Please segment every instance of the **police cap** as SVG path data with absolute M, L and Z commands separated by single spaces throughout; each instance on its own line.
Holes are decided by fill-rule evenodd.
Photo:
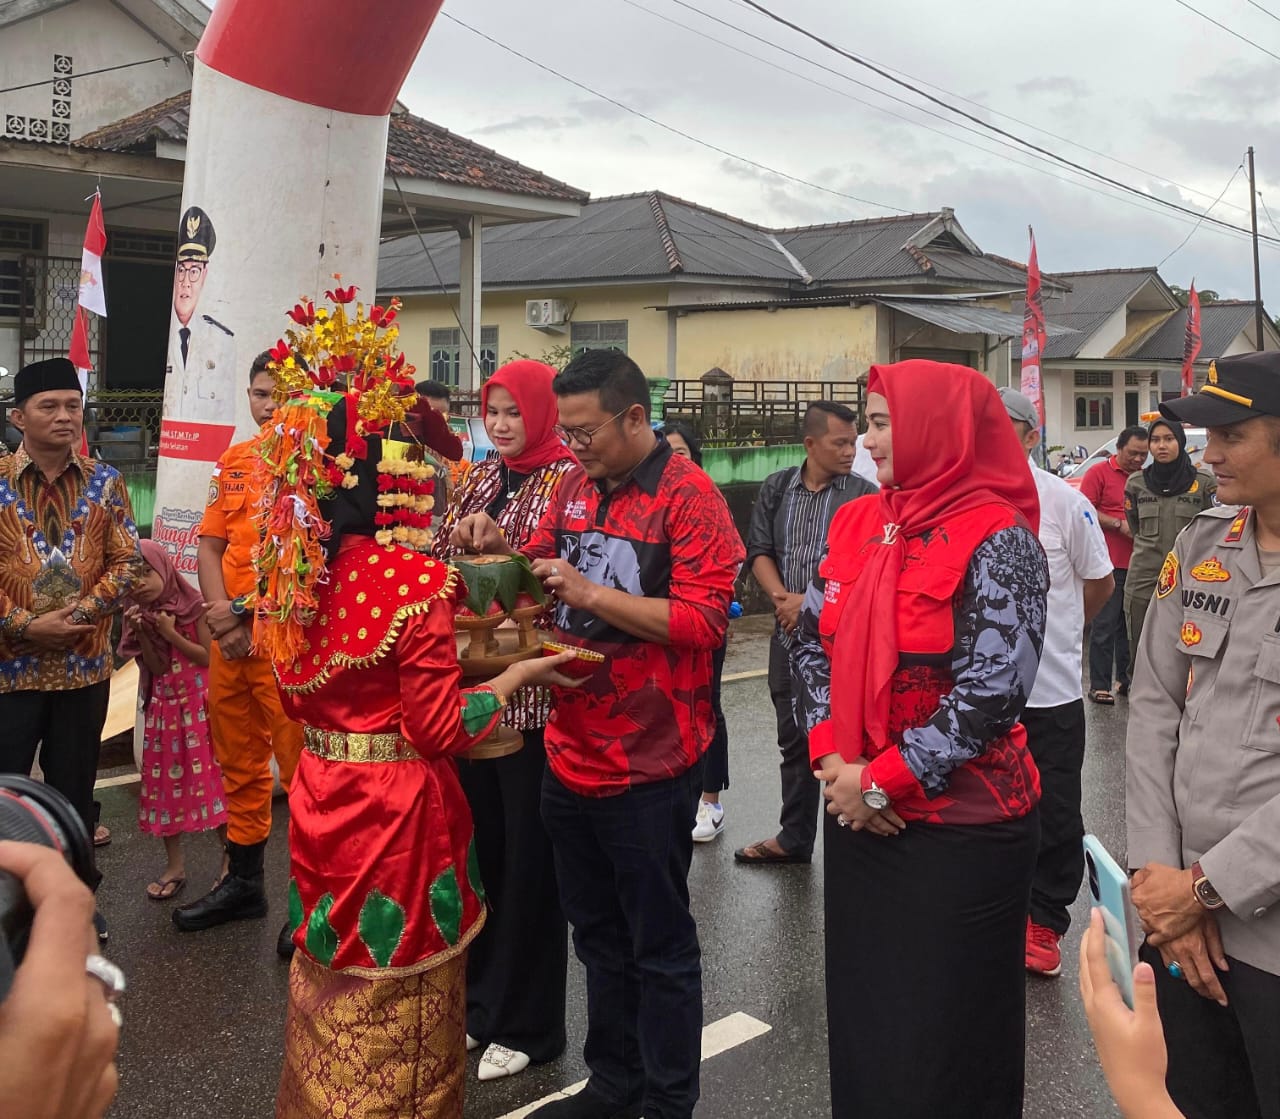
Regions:
M 178 241 L 177 261 L 187 260 L 207 262 L 213 251 L 216 240 L 213 224 L 206 213 L 200 207 L 191 206 L 184 213 L 180 222 Z
M 1263 415 L 1280 416 L 1280 352 L 1267 351 L 1220 358 L 1210 363 L 1207 383 L 1193 395 L 1161 403 L 1158 408 L 1165 418 L 1203 427 L 1221 427 Z

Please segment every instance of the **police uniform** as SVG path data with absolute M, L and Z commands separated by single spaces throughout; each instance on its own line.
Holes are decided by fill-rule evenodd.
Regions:
M 172 315 L 166 376 L 176 375 L 182 378 L 181 414 L 187 419 L 225 421 L 234 402 L 229 399 L 230 385 L 237 381 L 233 371 L 238 369 L 235 335 L 231 329 L 210 315 L 194 313 L 185 325 L 178 319 L 176 312 Z M 192 206 L 184 212 L 179 228 L 179 245 L 175 263 L 194 262 L 208 264 L 216 243 L 214 227 L 207 214 L 200 207 Z
M 1220 507 L 1203 510 L 1177 538 L 1162 567 L 1141 636 L 1130 702 L 1127 743 L 1127 808 L 1128 864 L 1135 869 L 1152 862 L 1186 870 L 1195 864 L 1226 907 L 1213 910 L 1232 968 L 1219 976 L 1231 1003 L 1226 1009 L 1202 997 L 1165 968 L 1153 948 L 1143 950 L 1156 969 L 1160 1006 L 1169 1050 L 1169 1089 L 1187 1116 L 1280 1116 L 1280 803 L 1280 565 L 1267 572 L 1255 543 L 1256 517 L 1248 507 Z M 1218 428 L 1262 415 L 1280 416 L 1280 353 L 1224 358 L 1211 368 L 1210 381 L 1199 394 L 1160 405 L 1166 418 Z

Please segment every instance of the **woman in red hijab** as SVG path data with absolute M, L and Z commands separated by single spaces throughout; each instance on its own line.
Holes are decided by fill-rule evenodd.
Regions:
M 1024 961 L 1026 913 L 1038 840 L 1039 777 L 1018 720 L 1037 673 L 1044 632 L 1048 570 L 1036 533 L 1039 511 L 1034 480 L 994 387 L 974 369 L 925 361 L 910 361 L 870 369 L 865 444 L 876 462 L 881 492 L 845 505 L 831 524 L 826 555 L 803 606 L 792 667 L 816 776 L 825 783 L 826 978 L 833 1115 L 839 1119 L 878 1115 L 915 1119 L 955 1116 L 1012 1119 L 1021 1116 L 1024 1072 Z
M 473 814 L 480 875 L 493 905 L 488 922 L 470 949 L 467 972 L 467 1045 L 487 1045 L 478 1069 L 482 1081 L 516 1074 L 533 1062 L 552 1061 L 564 1051 L 567 929 L 560 907 L 550 844 L 540 818 L 540 793 L 546 761 L 543 733 L 550 705 L 546 689 L 526 688 L 512 697 L 503 721 L 523 733 L 524 747 L 510 756 L 480 761 L 459 760 L 460 777 Z M 513 548 L 521 549 L 537 527 L 561 477 L 576 460 L 552 430 L 559 419 L 551 385 L 557 371 L 537 361 L 521 360 L 503 365 L 481 388 L 481 410 L 487 434 L 500 454 L 474 466 L 454 493 L 437 535 L 436 557 L 446 559 L 460 551 L 449 543 L 455 527 L 463 517 L 483 511 L 493 517 Z

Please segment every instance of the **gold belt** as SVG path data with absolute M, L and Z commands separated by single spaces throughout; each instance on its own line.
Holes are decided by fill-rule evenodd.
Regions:
M 321 759 L 356 763 L 389 762 L 417 759 L 421 756 L 397 732 L 369 733 L 347 733 L 336 731 L 328 731 L 309 726 L 303 726 L 304 745 L 307 750 Z

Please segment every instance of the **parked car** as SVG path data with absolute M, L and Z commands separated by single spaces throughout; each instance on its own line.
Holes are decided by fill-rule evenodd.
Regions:
M 1078 489 L 1087 471 L 1099 462 L 1108 458 L 1116 452 L 1116 439 L 1113 438 L 1098 448 L 1064 475 L 1069 485 Z M 1201 466 L 1207 439 L 1206 429 L 1197 427 L 1184 427 L 1186 438 L 1186 449 L 1192 461 L 1197 467 Z M 1147 466 L 1152 460 L 1150 454 L 1147 459 Z

